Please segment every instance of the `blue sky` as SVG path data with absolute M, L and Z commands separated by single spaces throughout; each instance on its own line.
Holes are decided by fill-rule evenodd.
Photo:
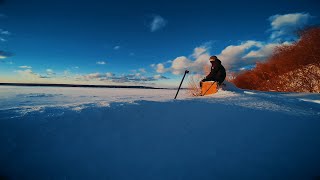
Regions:
M 266 59 L 277 45 L 288 44 L 295 40 L 294 31 L 309 25 L 319 24 L 319 8 L 320 3 L 314 0 L 252 1 L 212 1 L 207 0 L 187 1 L 136 1 L 122 0 L 118 1 L 76 0 L 33 0 L 29 1 L 15 0 L 1 0 L 0 8 L 0 82 L 31 82 L 93 84 L 115 84 L 163 86 L 176 86 L 181 78 L 181 73 L 188 69 L 195 75 L 203 76 L 203 66 L 207 64 L 209 55 L 217 55 L 229 71 L 237 71 L 252 67 L 256 62 Z

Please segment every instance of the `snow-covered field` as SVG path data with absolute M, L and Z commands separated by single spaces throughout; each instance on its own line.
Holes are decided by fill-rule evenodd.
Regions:
M 188 97 L 184 91 L 180 93 L 177 100 L 173 100 L 175 90 L 126 89 L 30 87 L 16 87 L 4 86 L 0 87 L 0 178 L 15 179 L 136 179 L 235 179 L 313 179 L 320 176 L 320 94 L 269 93 L 239 90 L 228 85 L 226 89 L 210 96 L 194 98 Z

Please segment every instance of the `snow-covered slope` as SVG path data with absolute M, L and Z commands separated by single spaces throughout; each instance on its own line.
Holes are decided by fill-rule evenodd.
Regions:
M 0 176 L 16 179 L 311 179 L 320 175 L 320 130 L 320 94 L 270 93 L 240 90 L 228 84 L 226 88 L 211 96 L 193 98 L 187 96 L 184 91 L 178 96 L 179 100 L 172 100 L 175 94 L 173 90 L 66 88 L 8 87 L 0 87 Z

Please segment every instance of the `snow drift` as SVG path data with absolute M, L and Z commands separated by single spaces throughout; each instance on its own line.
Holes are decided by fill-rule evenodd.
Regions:
M 182 93 L 176 101 L 172 100 L 175 90 L 126 90 L 82 88 L 52 88 L 0 87 L 0 176 L 10 179 L 196 179 L 310 179 L 319 176 L 320 148 L 319 133 L 320 123 L 320 95 L 311 94 L 267 93 L 240 90 L 227 84 L 226 88 L 211 96 L 195 98 L 189 98 Z

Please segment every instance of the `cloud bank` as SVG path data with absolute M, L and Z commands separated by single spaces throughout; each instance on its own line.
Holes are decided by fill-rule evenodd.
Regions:
M 30 69 L 26 69 L 24 70 L 19 70 L 17 71 L 19 75 L 20 74 L 22 78 L 27 79 L 34 81 L 38 81 L 40 79 L 48 78 L 47 76 L 43 76 L 37 73 L 35 73 Z
M 266 60 L 273 52 L 276 47 L 282 45 L 288 45 L 292 43 L 296 38 L 295 33 L 296 31 L 305 27 L 308 25 L 313 17 L 308 13 L 292 13 L 294 14 L 274 15 L 268 18 L 271 27 L 269 30 L 270 35 L 269 39 L 265 41 L 247 40 L 234 45 L 230 45 L 224 48 L 220 53 L 216 54 L 226 68 L 231 71 L 237 71 L 245 69 L 249 67 L 253 68 L 256 62 Z M 208 43 L 204 46 L 196 47 L 193 51 L 191 58 L 184 56 L 180 56 L 173 59 L 169 66 L 166 67 L 165 63 L 160 63 L 152 65 L 156 72 L 161 74 L 164 73 L 171 73 L 175 75 L 180 75 L 184 73 L 185 69 L 187 69 L 194 73 L 203 73 L 203 67 L 209 64 L 208 60 L 210 56 L 209 48 Z
M 140 73 L 123 75 L 117 76 L 114 74 L 109 72 L 107 73 L 95 73 L 84 75 L 78 77 L 78 80 L 90 81 L 94 80 L 99 81 L 111 82 L 118 83 L 142 83 L 155 81 L 163 79 L 170 79 L 166 77 L 158 74 L 153 76 L 145 76 Z

